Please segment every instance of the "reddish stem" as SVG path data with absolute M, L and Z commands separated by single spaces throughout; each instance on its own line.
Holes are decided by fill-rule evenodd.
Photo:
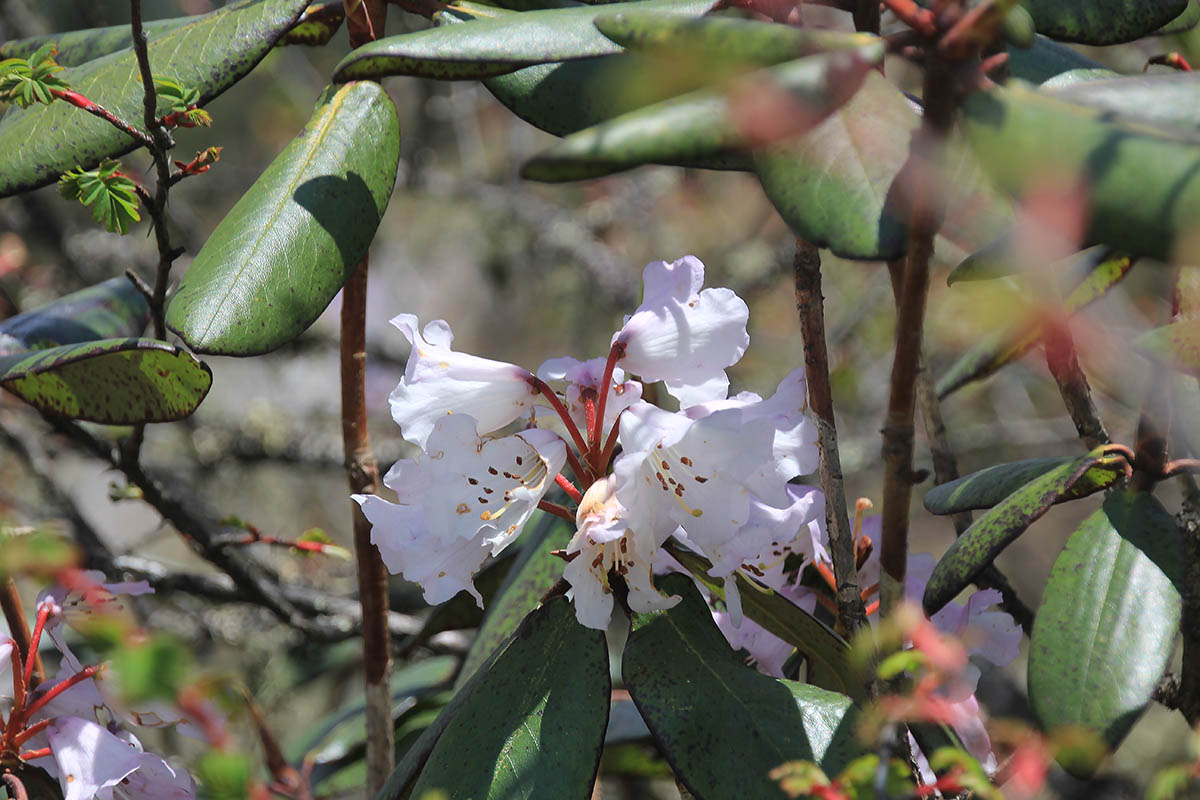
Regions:
M 538 502 L 538 508 L 542 510 L 555 515 L 571 523 L 575 523 L 575 516 L 566 508 L 562 506 L 548 501 L 543 500 Z
M 36 647 L 30 647 L 32 637 L 25 615 L 19 592 L 12 578 L 5 578 L 0 586 L 0 606 L 3 610 L 4 617 L 14 642 L 14 652 L 19 653 L 19 658 L 25 658 L 27 653 L 31 652 L 35 653 L 35 673 L 39 683 L 44 679 L 45 671 Z M 18 673 L 23 672 L 19 664 L 14 671 Z
M 101 671 L 102 667 L 98 665 L 92 665 L 82 669 L 77 673 L 57 684 L 24 710 L 21 714 L 22 720 L 27 720 L 53 700 L 71 688 L 93 677 Z
M 153 147 L 153 141 L 149 135 L 142 131 L 135 128 L 130 124 L 118 117 L 112 112 L 82 95 L 71 90 L 51 89 L 50 92 L 53 96 L 104 120 L 133 138 L 142 146 Z
M 30 761 L 39 758 L 47 757 L 51 755 L 51 751 L 50 746 L 36 750 L 23 752 L 18 755 L 18 758 L 23 761 Z
M 614 423 L 601 453 L 597 459 L 597 469 L 602 472 L 607 466 L 612 457 L 614 451 L 618 440 L 619 430 L 619 417 Z
M 599 437 L 601 429 L 604 425 L 607 401 L 608 396 L 611 390 L 612 378 L 617 361 L 624 357 L 626 348 L 623 343 L 618 342 L 613 344 L 606 360 L 605 368 L 600 385 L 600 396 L 599 403 L 596 413 L 596 420 L 591 452 L 593 457 L 593 465 L 598 475 L 602 473 L 604 464 L 598 460 L 602 453 Z
M 902 21 L 915 31 L 925 36 L 930 37 L 936 33 L 936 18 L 932 11 L 921 7 L 911 0 L 882 0 L 883 4 L 889 9 Z
M 587 443 L 564 405 L 552 388 L 541 379 L 535 376 L 531 376 L 530 381 L 534 388 L 547 399 L 556 413 L 560 416 L 580 453 L 585 455 L 588 451 Z
M 582 494 L 578 488 L 570 481 L 560 473 L 555 476 L 555 481 L 574 501 L 578 503 L 582 501 Z
M 44 730 L 50 723 L 53 719 L 46 719 L 28 727 L 13 738 L 12 743 L 13 747 L 18 747 Z
M 30 686 L 37 664 L 37 655 L 41 637 L 46 623 L 50 614 L 50 609 L 49 605 L 43 605 L 39 610 L 30 639 L 29 649 L 25 661 L 22 677 L 26 686 Z

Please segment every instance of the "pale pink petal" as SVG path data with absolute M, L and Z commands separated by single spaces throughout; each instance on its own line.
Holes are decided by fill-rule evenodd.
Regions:
M 145 753 L 140 756 L 138 769 L 129 775 L 114 788 L 115 797 L 125 800 L 193 800 L 196 795 L 196 785 L 187 771 L 173 767 L 156 755 Z
M 75 717 L 59 717 L 50 723 L 46 731 L 53 758 L 57 767 L 59 781 L 65 796 L 64 800 L 91 800 L 101 793 L 108 798 L 112 796 L 111 789 L 140 766 L 140 754 L 128 744 L 96 723 Z

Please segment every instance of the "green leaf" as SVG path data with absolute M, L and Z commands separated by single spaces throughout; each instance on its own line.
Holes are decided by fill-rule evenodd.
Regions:
M 741 664 L 714 623 L 707 605 L 688 577 L 670 574 L 659 583 L 664 592 L 684 598 L 677 606 L 666 611 L 635 616 L 624 653 L 622 671 L 627 688 L 673 770 L 698 800 L 742 797 L 769 798 L 786 796 L 768 773 L 784 761 L 811 760 L 833 775 L 863 751 L 856 737 L 856 711 L 849 697 L 802 683 L 771 678 Z
M 243 0 L 201 16 L 149 40 L 149 57 L 156 73 L 171 76 L 181 84 L 196 88 L 206 104 L 249 72 L 261 60 L 303 9 L 306 0 Z M 77 165 L 87 170 L 104 159 L 129 152 L 137 146 L 134 140 L 104 121 L 62 102 L 28 109 L 11 109 L 0 122 L 0 197 L 46 185 Z M 143 116 L 143 91 L 134 52 L 128 48 L 60 73 L 74 90 L 107 108 L 121 118 L 137 126 Z
M 1138 123 L 1176 128 L 1193 133 L 1200 132 L 1200 104 L 1194 102 L 1200 89 L 1200 73 L 1188 72 L 1178 72 L 1169 74 L 1141 75 L 1080 82 L 1048 90 L 1048 94 L 1066 102 L 1112 112 Z
M 467 24 L 451 24 L 378 40 L 357 49 L 345 57 L 334 71 L 334 81 L 384 77 L 388 75 L 410 75 L 442 79 L 476 79 L 504 74 L 534 64 L 565 61 L 617 53 L 622 49 L 598 31 L 592 22 L 606 11 L 602 8 L 578 7 L 503 14 Z M 700 15 L 712 9 L 717 0 L 639 0 L 628 7 L 664 14 Z
M 149 321 L 149 307 L 144 297 L 126 277 L 118 277 L 65 296 L 33 311 L 22 313 L 0 322 L 0 356 L 25 351 L 108 338 L 132 337 L 140 334 Z
M 1007 89 L 972 93 L 964 102 L 964 128 L 968 140 L 979 156 L 981 165 L 1004 191 L 1021 197 L 1052 174 L 1060 184 L 1086 186 L 1090 210 L 1084 245 L 1103 243 L 1136 254 L 1168 261 L 1176 238 L 1191 231 L 1200 217 L 1200 149 L 1196 141 L 1161 135 L 1146 127 L 1109 119 L 1105 113 L 1072 105 L 1015 85 Z
M 1177 587 L 1183 569 L 1177 529 L 1170 514 L 1147 492 L 1122 491 L 1108 495 L 1103 506 L 1074 532 L 1054 564 L 1032 632 L 1028 665 L 1029 696 L 1036 716 L 1046 729 L 1076 724 L 1102 735 L 1112 748 L 1119 744 L 1146 705 L 1169 663 L 1180 623 L 1181 601 Z
M 462 687 L 476 671 L 508 638 L 526 616 L 536 609 L 545 595 L 562 577 L 563 560 L 550 554 L 553 549 L 565 548 L 574 532 L 573 528 L 564 521 L 549 514 L 542 514 L 538 524 L 526 527 L 530 532 L 522 545 L 519 557 L 493 601 L 488 604 L 484 620 L 465 658 L 456 683 L 456 689 Z
M 141 219 L 138 211 L 139 199 L 136 193 L 136 184 L 127 175 L 117 172 L 118 162 L 105 160 L 94 170 L 71 170 L 63 174 L 59 180 L 59 192 L 69 199 L 76 199 L 91 210 L 95 220 L 104 225 L 109 232 L 127 233 L 131 224 Z
M 1035 36 L 1032 46 L 1026 49 L 1008 46 L 1010 76 L 1036 84 L 1041 84 L 1056 76 L 1075 71 L 1101 70 L 1113 76 L 1118 75 L 1095 61 L 1084 56 L 1070 47 L 1053 41 L 1043 36 Z
M 533 798 L 548 800 L 589 799 L 599 759 L 609 706 L 610 685 L 607 648 L 603 632 L 581 627 L 568 600 L 560 597 L 548 602 L 542 613 L 531 615 L 475 686 L 463 688 L 471 694 L 457 710 L 434 747 L 411 793 L 416 798 L 438 789 L 455 798 Z
M 1076 461 L 1077 457 L 1056 457 L 1023 460 L 995 465 L 937 486 L 924 496 L 924 507 L 933 514 L 945 515 L 993 507 L 1032 480 L 1066 464 Z M 1100 464 L 1087 470 L 1057 502 L 1079 499 L 1107 488 L 1114 484 L 1123 472 Z
M 345 18 L 345 0 L 329 0 L 323 3 L 316 3 L 307 7 L 289 30 L 279 40 L 275 46 L 299 45 L 312 46 L 323 46 L 329 42 L 344 22 Z
M 810 680 L 825 688 L 834 690 L 858 699 L 865 697 L 865 687 L 855 680 L 848 656 L 848 645 L 839 635 L 823 623 L 781 595 L 750 582 L 738 573 L 737 582 L 745 615 L 776 636 L 798 648 L 808 660 Z M 680 547 L 668 546 L 668 551 L 699 581 L 718 598 L 725 599 L 723 579 L 716 579 L 707 574 L 712 565 L 705 559 Z
M 737 117 L 735 97 L 726 89 L 704 89 L 641 108 L 573 134 L 525 164 L 521 172 L 524 178 L 545 181 L 564 181 L 596 177 L 650 163 L 691 164 L 744 149 L 751 144 L 746 127 Z M 882 61 L 882 47 L 874 47 L 869 51 L 848 51 L 809 57 L 744 77 L 748 85 L 779 88 L 780 102 L 790 100 L 804 111 L 805 124 L 813 126 L 846 102 L 874 64 Z
M 875 49 L 882 41 L 874 35 L 805 28 L 727 17 L 689 17 L 639 11 L 634 4 L 621 6 L 619 12 L 597 16 L 594 24 L 599 31 L 622 47 L 640 51 L 665 52 L 676 58 L 689 58 L 722 64 L 770 66 L 803 57 L 843 49 Z
M 1176 34 L 1188 31 L 1200 24 L 1200 2 L 1196 0 L 1190 0 L 1186 8 L 1181 14 L 1154 33 L 1156 36 Z
M 484 614 L 474 597 L 465 592 L 460 592 L 448 601 L 433 608 L 418 631 L 405 638 L 399 646 L 403 652 L 410 653 L 414 648 L 423 644 L 436 634 L 450 630 L 476 629 L 480 627 Z M 490 560 L 474 578 L 475 587 L 483 599 L 484 608 L 490 609 L 499 590 L 505 582 L 518 557 L 516 548 L 511 547 L 494 559 Z
M 1129 42 L 1154 33 L 1158 29 L 1180 16 L 1186 8 L 1188 0 L 1092 0 L 1082 3 L 1071 0 L 1022 0 L 1034 19 L 1038 32 L 1054 39 L 1094 45 L 1109 45 Z
M 1024 484 L 982 515 L 954 541 L 937 563 L 925 589 L 922 605 L 930 617 L 942 608 L 975 578 L 1005 548 L 1056 503 L 1060 501 L 1083 475 L 1101 459 L 1102 449 L 1098 448 L 1089 454 L 1068 460 Z
M 909 157 L 911 133 L 920 125 L 918 116 L 909 100 L 880 74 L 872 72 L 852 99 L 811 132 L 755 154 L 755 169 L 766 194 L 797 236 L 846 258 L 877 260 L 899 257 L 906 247 L 907 233 L 902 210 L 894 206 L 892 196 L 897 175 Z M 947 171 L 955 177 L 948 194 L 948 213 L 937 242 L 945 257 L 955 250 L 975 251 L 1001 233 L 1010 213 L 1006 202 L 995 196 L 966 151 L 954 144 L 947 152 Z
M 0 385 L 46 414 L 107 424 L 120 425 L 172 421 L 188 416 L 197 408 L 211 386 L 212 378 L 210 369 L 185 351 L 161 341 L 149 339 L 105 339 L 0 357 Z
M 1035 315 L 987 337 L 974 346 L 949 368 L 936 383 L 937 394 L 943 398 L 972 382 L 981 380 L 993 374 L 1006 365 L 1022 357 L 1042 340 L 1043 324 L 1040 316 Z M 1085 252 L 1074 258 L 1079 264 L 1085 266 L 1097 256 L 1108 256 L 1091 268 L 1085 277 L 1062 302 L 1062 311 L 1069 315 L 1073 315 L 1103 296 L 1126 276 L 1135 262 L 1128 254 L 1110 252 L 1106 248 L 1103 254 Z
M 241 751 L 211 749 L 202 756 L 197 763 L 195 773 L 203 789 L 202 797 L 211 800 L 250 800 L 250 784 L 253 773 L 247 754 Z
M 367 250 L 386 207 L 393 186 L 399 158 L 398 118 L 392 101 L 377 83 L 361 82 L 326 89 L 305 129 L 271 164 L 217 226 L 187 271 L 167 310 L 167 324 L 196 352 L 243 356 L 269 352 L 299 336 L 317 318 L 348 279 Z

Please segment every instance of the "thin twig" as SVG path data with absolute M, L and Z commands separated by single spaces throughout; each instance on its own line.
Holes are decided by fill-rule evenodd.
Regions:
M 1183 642 L 1182 666 L 1177 690 L 1174 696 L 1175 704 L 1192 726 L 1200 723 L 1200 490 L 1193 476 L 1185 474 L 1178 479 L 1185 495 L 1182 507 L 1176 518 L 1183 552 L 1184 573 L 1181 590 L 1183 602 L 1181 631 Z
M 20 595 L 15 583 L 11 577 L 5 577 L 0 583 L 0 602 L 11 637 L 16 644 L 21 663 L 26 663 L 32 644 L 32 635 L 24 611 Z M 44 680 L 46 673 L 41 657 L 35 652 L 34 657 L 34 669 L 29 685 L 36 686 Z
M 839 623 L 845 632 L 851 633 L 866 624 L 866 612 L 858 586 L 855 546 L 849 520 L 835 424 L 825 333 L 819 250 L 803 240 L 797 240 L 796 253 L 793 266 L 796 300 L 802 334 L 809 403 L 818 430 L 819 466 L 822 488 L 826 498 L 827 527 L 834 570 Z
M 1110 437 L 1098 414 L 1087 379 L 1080 366 L 1070 331 L 1065 320 L 1046 320 L 1043 332 L 1043 339 L 1047 365 L 1057 384 L 1064 403 L 1079 436 L 1089 450 L 1110 442 Z

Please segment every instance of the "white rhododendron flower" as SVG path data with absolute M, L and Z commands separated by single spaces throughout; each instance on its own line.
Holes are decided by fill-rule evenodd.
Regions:
M 402 380 L 391 396 L 392 412 L 406 439 L 422 446 L 423 453 L 394 467 L 383 482 L 400 496 L 398 504 L 373 496 L 355 496 L 373 526 L 372 536 L 388 568 L 422 585 L 428 603 L 443 602 L 464 589 L 480 600 L 472 581 L 487 557 L 508 546 L 537 507 L 571 521 L 577 531 L 563 552 L 565 580 L 580 623 L 595 628 L 607 628 L 615 605 L 614 583 L 620 586 L 622 602 L 634 612 L 668 608 L 679 599 L 662 595 L 653 583 L 653 568 L 668 537 L 711 560 L 710 574 L 725 581 L 732 621 L 742 622 L 735 577 L 739 572 L 775 589 L 785 584 L 785 566 L 825 557 L 820 531 L 825 504 L 819 491 L 789 482 L 817 468 L 816 429 L 808 417 L 803 370 L 790 373 L 767 400 L 751 392 L 729 397 L 726 369 L 741 358 L 748 344 L 746 304 L 729 289 L 703 287 L 704 265 L 693 256 L 649 264 L 644 271 L 644 299 L 612 338 L 607 358 L 550 357 L 533 374 L 513 365 L 452 351 L 449 327 L 439 320 L 418 333 L 416 317 L 402 314 L 393 321 L 414 346 Z M 680 404 L 678 412 L 644 402 L 641 381 L 663 383 Z M 544 497 L 556 483 L 577 506 L 574 510 Z M 500 430 L 524 417 L 526 429 L 503 437 Z M 553 414 L 535 413 L 534 405 L 551 408 Z M 534 427 L 549 420 L 556 430 Z

